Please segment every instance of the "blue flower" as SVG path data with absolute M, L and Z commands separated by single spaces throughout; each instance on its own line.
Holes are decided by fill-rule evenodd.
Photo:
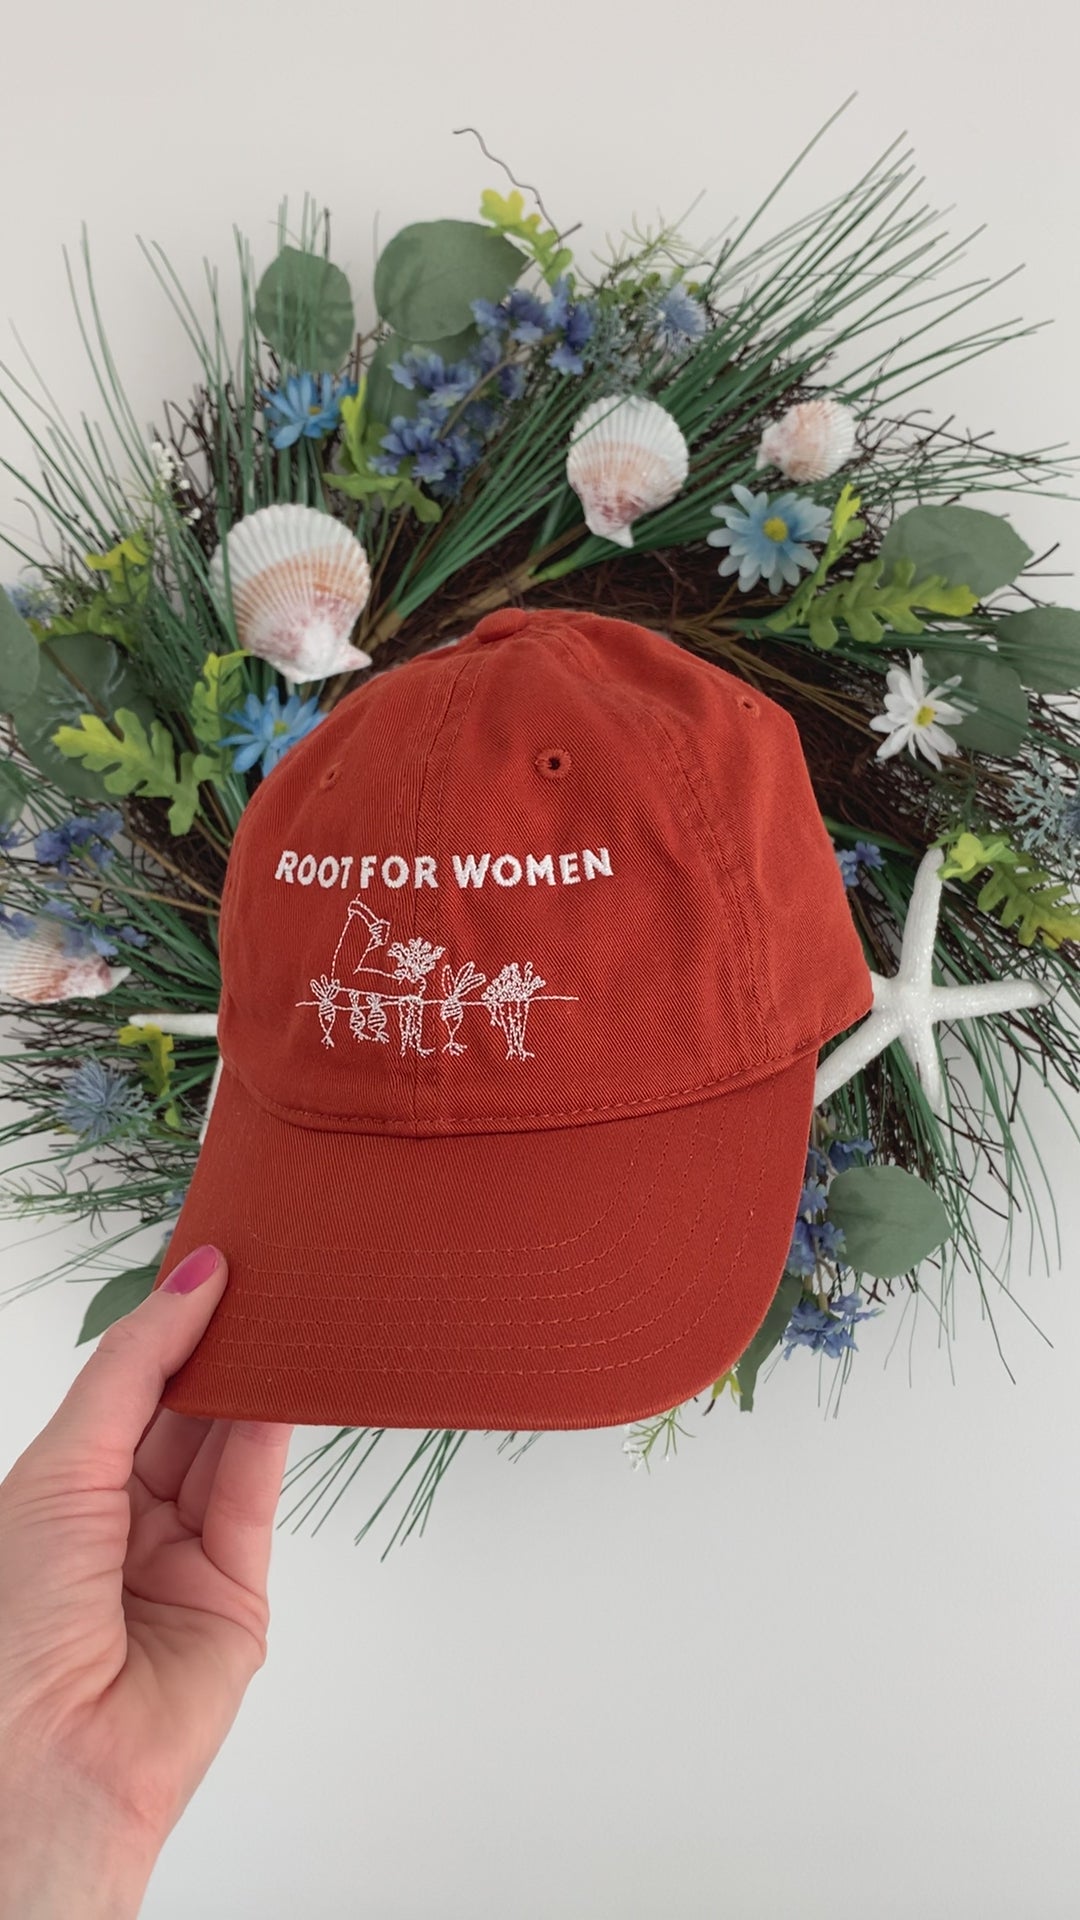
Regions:
M 825 541 L 831 526 L 831 513 L 806 497 L 787 492 L 771 498 L 766 492 L 755 494 L 738 483 L 732 489 L 738 505 L 715 505 L 711 512 L 728 523 L 707 535 L 708 544 L 730 548 L 718 569 L 721 576 L 738 573 L 738 586 L 744 593 L 763 579 L 771 593 L 779 594 L 784 583 L 795 586 L 802 570 L 812 570 L 817 563 L 808 543 Z
M 91 814 L 76 815 L 56 827 L 44 829 L 34 839 L 35 857 L 40 864 L 53 867 L 66 877 L 84 861 L 103 870 L 115 856 L 115 850 L 109 843 L 123 826 L 123 817 L 116 809 L 102 808 Z
M 676 354 L 697 343 L 703 336 L 707 328 L 707 315 L 703 306 L 681 284 L 675 284 L 659 299 L 650 317 L 649 331 L 656 343 L 667 353 Z
M 88 1144 L 96 1144 L 113 1134 L 130 1131 L 150 1117 L 150 1111 L 143 1095 L 127 1076 L 95 1059 L 88 1059 L 65 1078 L 56 1110 L 57 1119 Z
M 519 363 L 502 367 L 498 376 L 498 386 L 503 397 L 512 402 L 522 398 L 526 384 L 526 371 Z
M 221 738 L 219 745 L 234 748 L 233 767 L 236 772 L 246 772 L 259 760 L 263 776 L 268 774 L 289 748 L 312 731 L 324 717 L 314 697 L 302 701 L 295 691 L 282 703 L 278 690 L 273 686 L 262 700 L 254 693 L 248 694 L 241 708 L 231 710 L 224 718 L 235 730 Z
M 824 1152 L 812 1144 L 808 1146 L 803 1183 L 785 1267 L 786 1271 L 806 1279 L 816 1275 L 822 1263 L 840 1264 L 844 1250 L 843 1230 L 827 1218 L 828 1186 L 834 1174 L 844 1171 L 860 1157 L 873 1155 L 873 1143 L 867 1139 L 831 1140 Z
M 828 1309 L 823 1309 L 817 1301 L 807 1296 L 799 1301 L 793 1311 L 783 1335 L 785 1360 L 799 1345 L 837 1359 L 846 1350 L 856 1350 L 853 1328 L 858 1322 L 874 1315 L 879 1310 L 861 1307 L 861 1297 L 857 1290 L 830 1301 Z
M 0 829 L 0 852 L 11 852 L 22 843 L 23 837 L 19 825 L 15 824 Z
M 25 938 L 33 931 L 34 921 L 31 916 L 16 910 L 9 910 L 0 906 L 0 927 L 6 935 L 15 938 Z
M 24 620 L 33 619 L 44 625 L 50 621 L 57 610 L 54 598 L 47 586 L 40 582 L 28 584 L 17 582 L 3 589 L 16 610 Z
M 391 373 L 396 382 L 410 390 L 421 390 L 428 396 L 429 404 L 440 412 L 449 412 L 472 392 L 481 376 L 482 369 L 467 358 L 447 367 L 441 356 L 428 348 L 410 349 L 391 366 Z
M 500 332 L 505 330 L 508 324 L 508 314 L 501 304 L 478 298 L 470 303 L 476 325 L 483 332 Z
M 880 849 L 875 843 L 860 840 L 851 848 L 837 850 L 837 859 L 845 887 L 852 888 L 859 884 L 865 872 L 881 870 L 884 864 Z
M 278 423 L 271 437 L 274 448 L 283 449 L 296 443 L 302 436 L 318 439 L 333 431 L 339 423 L 341 398 L 357 393 L 356 384 L 345 380 L 337 381 L 327 372 L 317 378 L 309 371 L 286 379 L 283 388 L 267 392 L 262 396 L 265 415 Z
M 843 1172 L 855 1164 L 857 1157 L 871 1158 L 875 1150 L 873 1141 L 867 1139 L 853 1138 L 848 1140 L 832 1140 L 828 1150 L 828 1157 L 834 1171 L 838 1173 Z
M 118 925 L 82 918 L 78 903 L 52 893 L 42 911 L 47 917 L 63 921 L 66 929 L 61 950 L 68 958 L 83 958 L 93 953 L 111 961 L 121 944 L 145 948 L 149 943 L 149 935 L 130 925 Z

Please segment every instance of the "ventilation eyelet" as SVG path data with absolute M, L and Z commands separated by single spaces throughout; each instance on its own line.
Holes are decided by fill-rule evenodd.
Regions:
M 334 763 L 327 767 L 321 777 L 319 784 L 322 789 L 331 787 L 335 784 L 341 773 L 340 763 Z
M 546 779 L 557 780 L 565 777 L 571 769 L 571 755 L 562 747 L 548 747 L 537 754 L 534 761 L 535 769 Z
M 743 710 L 755 717 L 759 714 L 759 707 L 756 701 L 746 694 L 739 694 L 739 703 Z

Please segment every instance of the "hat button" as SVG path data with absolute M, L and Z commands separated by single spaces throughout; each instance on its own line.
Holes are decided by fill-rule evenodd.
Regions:
M 475 630 L 475 637 L 478 643 L 488 644 L 510 636 L 522 630 L 529 623 L 529 615 L 526 609 L 505 607 L 488 614 L 478 624 Z

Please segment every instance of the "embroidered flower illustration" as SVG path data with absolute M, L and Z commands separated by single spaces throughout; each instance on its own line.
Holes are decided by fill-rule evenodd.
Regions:
M 531 960 L 522 971 L 517 962 L 507 964 L 488 986 L 481 997 L 490 1010 L 492 1026 L 500 1026 L 507 1040 L 507 1058 L 535 1057 L 524 1045 L 530 999 L 546 985 L 546 980 L 533 974 Z
M 328 971 L 310 980 L 311 997 L 295 1004 L 317 1009 L 325 1047 L 334 1047 L 333 1031 L 339 1011 L 346 1015 L 348 1031 L 356 1043 L 389 1044 L 388 1009 L 396 1008 L 401 1053 L 434 1054 L 435 1046 L 424 1046 L 423 1024 L 427 1007 L 437 1008 L 446 1033 L 441 1052 L 456 1057 L 469 1050 L 458 1037 L 467 1009 L 486 1007 L 491 1027 L 503 1033 L 508 1061 L 535 1057 L 525 1045 L 526 1026 L 532 1001 L 576 1003 L 578 995 L 544 992 L 547 983 L 529 963 L 509 962 L 490 981 L 471 959 L 459 965 L 444 964 L 439 979 L 441 992 L 429 991 L 429 979 L 446 950 L 418 937 L 386 945 L 391 923 L 375 913 L 357 896 L 350 901 Z M 375 964 L 383 947 L 394 970 Z M 366 940 L 359 960 L 352 966 L 358 936 Z
M 416 995 L 401 995 L 398 1000 L 402 1055 L 412 1046 L 420 1054 L 430 1054 L 433 1050 L 422 1045 L 422 1029 L 425 1000 L 422 990 L 430 973 L 446 949 L 414 937 L 406 943 L 394 942 L 388 947 L 388 956 L 396 961 L 393 978 L 421 987 Z

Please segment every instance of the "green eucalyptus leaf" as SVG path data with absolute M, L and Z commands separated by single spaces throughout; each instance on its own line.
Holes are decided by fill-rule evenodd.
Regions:
M 450 219 L 412 224 L 393 237 L 379 257 L 373 279 L 378 314 L 406 341 L 431 343 L 460 333 L 474 322 L 470 302 L 480 298 L 499 303 L 527 265 L 526 256 L 500 233 L 476 223 Z
M 963 506 L 914 506 L 892 521 L 879 553 L 889 566 L 905 558 L 914 562 L 916 578 L 934 574 L 954 586 L 967 586 L 980 600 L 1016 578 L 1033 554 L 1005 517 Z
M 1008 615 L 996 623 L 994 632 L 998 650 L 1016 670 L 1025 686 L 1043 693 L 1065 693 L 1080 687 L 1080 611 L 1065 607 L 1047 606 L 1028 609 Z
M 985 650 L 968 653 L 944 650 L 930 655 L 930 666 L 937 681 L 960 674 L 962 682 L 960 691 L 976 703 L 976 709 L 961 725 L 948 729 L 958 744 L 969 749 L 1009 759 L 1019 753 L 1027 735 L 1028 703 L 1020 678 L 1012 666 Z
M 742 1412 L 752 1411 L 757 1377 L 762 1364 L 779 1343 L 793 1311 L 803 1293 L 803 1282 L 796 1274 L 783 1273 L 772 1302 L 756 1335 L 736 1364 L 735 1370 L 739 1391 L 739 1405 Z
M 261 332 L 282 360 L 304 371 L 335 372 L 351 349 L 355 338 L 355 319 L 351 290 L 344 272 L 322 256 L 286 245 L 263 273 L 256 292 L 255 317 Z
M 158 1262 L 130 1269 L 111 1278 L 98 1290 L 88 1305 L 76 1345 L 81 1345 L 103 1333 L 106 1328 L 138 1306 L 151 1293 L 158 1270 Z
M 20 817 L 28 795 L 30 783 L 20 769 L 9 760 L 0 760 L 0 830 L 12 827 Z
M 93 635 L 67 635 L 44 639 L 40 649 L 40 674 L 35 691 L 12 711 L 19 746 L 34 766 L 71 798 L 105 799 L 107 789 L 100 775 L 61 754 L 51 738 L 59 727 L 78 724 L 82 714 L 100 710 L 111 715 L 119 706 L 131 709 L 149 724 L 154 711 L 140 691 L 139 684 L 120 650 L 107 639 Z
M 845 1241 L 843 1260 L 857 1272 L 880 1278 L 895 1278 L 912 1270 L 951 1235 L 950 1217 L 938 1194 L 916 1176 L 894 1165 L 854 1167 L 838 1175 L 829 1186 L 827 1218 L 843 1232 Z
M 0 587 L 0 711 L 11 713 L 15 704 L 31 696 L 37 683 L 39 667 L 39 643 L 6 592 Z

